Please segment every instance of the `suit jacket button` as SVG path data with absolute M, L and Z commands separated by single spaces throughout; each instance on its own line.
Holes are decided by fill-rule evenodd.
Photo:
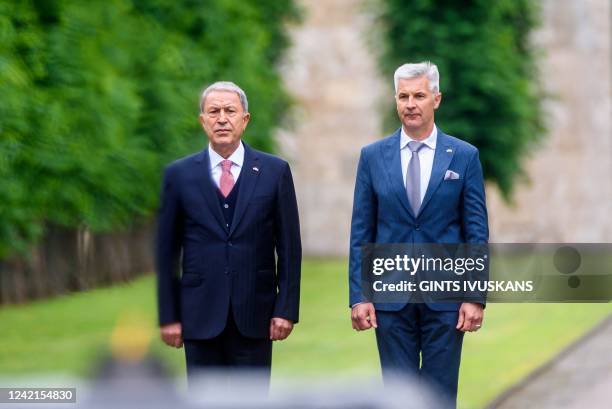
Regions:
M 418 225 L 415 225 L 415 230 L 419 231 L 420 229 L 420 225 L 416 224 Z

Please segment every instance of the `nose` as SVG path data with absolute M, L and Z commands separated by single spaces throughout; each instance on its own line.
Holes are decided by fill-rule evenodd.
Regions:
M 412 109 L 416 107 L 415 100 L 416 99 L 412 96 L 409 96 L 407 104 L 407 107 L 410 109 Z
M 222 110 L 220 110 L 218 120 L 217 118 L 217 122 L 223 123 L 227 122 L 227 117 L 225 112 L 222 108 Z

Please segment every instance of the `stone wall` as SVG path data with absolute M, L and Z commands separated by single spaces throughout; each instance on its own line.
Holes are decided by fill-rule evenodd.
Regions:
M 304 251 L 310 255 L 335 255 L 347 253 L 354 182 L 359 153 L 362 146 L 379 138 L 382 127 L 379 101 L 384 89 L 392 99 L 391 85 L 387 87 L 379 80 L 375 59 L 367 45 L 367 35 L 371 22 L 361 0 L 304 0 L 305 21 L 291 31 L 293 44 L 285 63 L 284 74 L 286 85 L 296 101 L 292 130 L 280 132 L 279 139 L 283 156 L 288 157 L 292 165 L 299 204 Z
M 612 147 L 611 100 L 612 95 L 611 72 L 611 12 L 609 0 L 543 0 L 543 25 L 534 37 L 535 43 L 542 48 L 543 56 L 540 66 L 541 76 L 549 97 L 546 102 L 548 134 L 543 145 L 535 149 L 525 165 L 529 180 L 519 185 L 514 196 L 514 205 L 508 205 L 501 201 L 496 189 L 490 188 L 488 194 L 492 234 L 490 240 L 500 242 L 612 242 Z

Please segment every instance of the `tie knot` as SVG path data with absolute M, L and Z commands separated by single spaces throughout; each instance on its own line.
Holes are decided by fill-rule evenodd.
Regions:
M 220 162 L 222 163 L 221 164 L 222 170 L 226 172 L 230 171 L 232 165 L 232 161 L 230 160 L 224 160 Z
M 408 146 L 410 150 L 410 151 L 414 153 L 419 151 L 421 148 L 425 146 L 423 142 L 410 141 L 409 143 L 408 141 Z

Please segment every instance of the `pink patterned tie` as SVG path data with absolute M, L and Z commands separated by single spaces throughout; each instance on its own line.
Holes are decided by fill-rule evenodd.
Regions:
M 222 172 L 220 180 L 220 190 L 223 196 L 226 197 L 230 194 L 235 182 L 232 174 L 230 170 L 232 165 L 232 160 L 223 160 L 221 162 Z

